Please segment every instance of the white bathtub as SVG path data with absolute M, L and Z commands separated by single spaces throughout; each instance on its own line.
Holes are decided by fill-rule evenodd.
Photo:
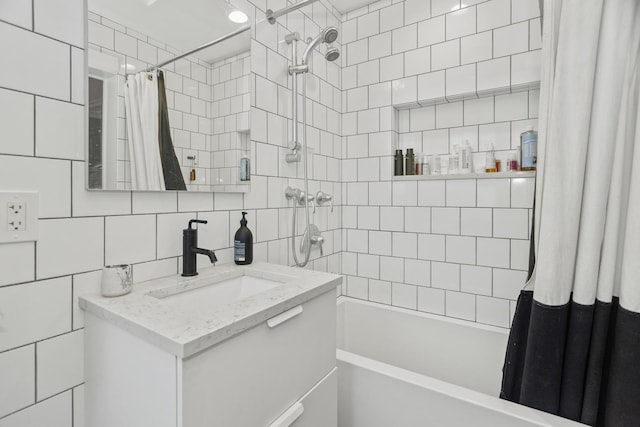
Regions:
M 337 353 L 339 372 L 339 427 L 460 427 L 483 426 L 491 427 L 582 426 L 578 423 L 499 399 L 502 366 L 508 335 L 507 330 L 363 301 L 341 296 L 338 300 L 338 348 Z

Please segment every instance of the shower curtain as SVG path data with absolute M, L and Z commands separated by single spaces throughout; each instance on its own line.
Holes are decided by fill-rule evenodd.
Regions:
M 622 427 L 640 425 L 640 8 L 638 0 L 544 0 L 543 45 L 535 225 L 535 266 L 526 288 L 519 298 L 505 359 L 501 397 L 593 426 Z
M 178 159 L 177 159 L 171 137 L 168 110 L 165 86 L 163 72 L 158 69 L 158 75 L 159 109 L 158 113 L 159 125 L 159 147 L 165 186 L 167 190 L 186 190 L 186 187 Z
M 159 106 L 157 76 L 157 71 L 128 75 L 124 90 L 130 160 L 131 180 L 132 190 L 166 190 L 158 145 L 159 127 Z

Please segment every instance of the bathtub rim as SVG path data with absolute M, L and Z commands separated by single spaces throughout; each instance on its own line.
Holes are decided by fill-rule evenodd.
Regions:
M 363 300 L 343 295 L 342 295 L 337 298 L 337 305 L 339 308 L 342 304 L 349 303 L 353 303 L 387 310 L 400 313 L 408 314 L 440 322 L 447 322 L 457 325 L 478 328 L 485 331 L 498 333 L 509 336 L 510 328 L 501 327 L 480 323 L 473 321 L 440 315 L 407 308 L 394 306 L 372 301 Z
M 514 417 L 541 427 L 577 427 L 586 425 L 580 423 L 493 396 L 450 383 L 425 375 L 341 349 L 336 348 L 336 357 L 338 361 L 354 366 L 374 371 L 386 376 L 420 387 L 429 389 L 448 397 Z M 346 302 L 365 305 L 406 314 L 415 315 L 432 320 L 448 322 L 469 327 L 476 327 L 489 331 L 509 334 L 508 329 L 486 325 L 464 320 L 426 313 L 415 310 L 362 300 L 342 295 L 337 298 L 337 307 Z

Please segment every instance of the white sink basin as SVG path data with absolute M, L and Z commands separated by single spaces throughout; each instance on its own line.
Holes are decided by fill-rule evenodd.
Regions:
M 245 275 L 190 288 L 186 288 L 175 293 L 161 297 L 163 300 L 184 308 L 199 310 L 209 310 L 213 307 L 216 307 L 238 301 L 282 285 L 282 282 Z

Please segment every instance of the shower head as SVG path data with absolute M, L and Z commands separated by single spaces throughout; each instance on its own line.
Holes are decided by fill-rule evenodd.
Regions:
M 338 35 L 338 30 L 334 27 L 327 27 L 317 36 L 309 41 L 308 45 L 303 54 L 302 59 L 302 64 L 307 64 L 309 54 L 321 43 L 331 44 L 337 39 Z M 327 51 L 327 60 L 331 60 L 329 56 Z M 334 59 L 338 58 L 336 56 Z M 333 48 L 329 49 L 332 50 Z
M 323 39 L 324 43 L 329 44 L 335 42 L 338 36 L 338 31 L 336 27 L 327 27 L 323 32 Z
M 327 49 L 325 56 L 325 60 L 332 62 L 338 59 L 340 55 L 340 53 L 338 49 L 334 47 L 331 47 Z

